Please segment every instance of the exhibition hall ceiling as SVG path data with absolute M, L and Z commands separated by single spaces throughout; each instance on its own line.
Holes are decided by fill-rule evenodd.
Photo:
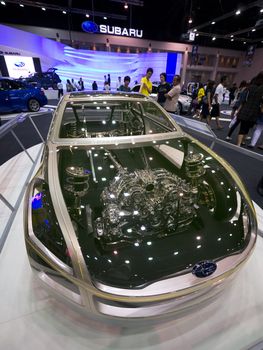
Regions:
M 240 1 L 232 0 L 167 0 L 162 2 L 150 0 L 85 0 L 42 0 L 38 2 L 27 0 L 8 0 L 0 2 L 0 22 L 4 23 L 29 25 L 73 30 L 81 31 L 81 23 L 88 18 L 84 14 L 89 15 L 89 20 L 93 20 L 97 23 L 115 26 L 143 29 L 145 39 L 154 40 L 184 42 L 181 35 L 193 29 L 197 35 L 194 43 L 203 46 L 226 47 L 238 49 L 244 49 L 244 44 L 263 46 L 263 1 L 247 0 Z M 46 5 L 45 11 L 41 8 Z

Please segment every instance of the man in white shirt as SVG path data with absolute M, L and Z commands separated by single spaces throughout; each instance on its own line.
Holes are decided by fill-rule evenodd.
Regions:
M 225 76 L 224 75 L 221 79 L 221 83 L 217 86 L 213 97 L 211 115 L 211 120 L 214 116 L 216 119 L 217 130 L 218 128 L 219 130 L 223 128 L 223 126 L 221 126 L 219 118 L 220 116 L 220 105 L 222 104 L 224 97 L 223 97 L 225 90 L 226 83 L 227 81 L 227 77 Z
M 58 98 L 59 100 L 62 95 L 63 97 L 63 83 L 60 81 L 61 82 L 57 83 L 58 94 Z
M 167 112 L 174 113 L 175 113 L 177 108 L 177 104 L 181 90 L 180 81 L 181 83 L 181 78 L 179 75 L 175 75 L 173 79 L 173 83 L 171 88 L 169 92 L 164 95 L 166 98 L 165 102 L 164 103 L 164 108 Z

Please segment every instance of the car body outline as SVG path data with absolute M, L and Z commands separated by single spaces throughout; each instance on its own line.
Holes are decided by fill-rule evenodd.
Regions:
M 72 93 L 63 97 L 58 106 L 50 130 L 40 169 L 37 175 L 29 185 L 25 201 L 25 240 L 31 264 L 37 271 L 38 276 L 45 285 L 74 304 L 91 312 L 110 316 L 131 318 L 156 316 L 185 308 L 188 303 L 207 298 L 217 291 L 240 268 L 250 255 L 253 250 L 256 240 L 256 221 L 254 208 L 247 192 L 238 176 L 230 166 L 216 154 L 198 141 L 183 132 L 168 113 L 162 110 L 158 103 L 149 98 L 139 94 L 125 93 L 86 93 Z M 225 220 L 225 215 L 229 216 L 228 220 L 233 226 L 237 219 L 244 221 L 244 237 L 247 241 L 243 248 L 236 248 L 226 256 L 216 258 L 217 269 L 212 275 L 201 280 L 192 274 L 192 263 L 180 272 L 157 279 L 149 281 L 141 286 L 130 288 L 103 283 L 101 279 L 97 280 L 90 274 L 75 229 L 72 217 L 69 213 L 62 187 L 59 163 L 64 151 L 77 153 L 84 150 L 95 155 L 100 152 L 108 153 L 107 148 L 119 151 L 137 143 L 137 147 L 146 146 L 152 143 L 155 150 L 159 147 L 158 152 L 178 166 L 181 161 L 173 159 L 169 143 L 180 141 L 201 149 L 203 153 L 200 162 L 207 161 L 206 167 L 213 175 L 208 177 L 205 181 L 212 181 L 213 186 L 217 186 L 219 192 L 218 199 L 230 196 L 238 208 L 231 208 L 231 214 L 227 213 L 229 208 L 225 207 L 225 214 L 221 213 L 222 202 L 216 210 L 211 208 L 211 213 L 218 211 L 219 221 Z M 121 102 L 128 105 L 134 104 L 150 106 L 150 111 L 156 109 L 163 112 L 172 128 L 169 132 L 163 132 L 152 134 L 150 131 L 139 135 L 102 137 L 85 136 L 85 131 L 80 128 L 83 137 L 66 138 L 63 129 L 64 113 L 74 105 L 83 112 L 82 103 L 88 103 L 96 109 L 101 106 L 117 105 Z M 41 242 L 34 232 L 32 221 L 32 200 L 42 200 L 37 188 L 42 188 L 50 197 L 58 226 L 67 247 L 68 257 L 73 262 L 71 267 L 50 251 L 46 245 Z M 63 278 L 75 285 L 79 292 L 73 291 L 64 283 Z M 101 256 L 94 256 L 95 261 L 104 259 L 105 249 Z M 148 251 L 153 248 L 151 242 L 144 242 Z M 220 246 L 222 240 L 215 236 L 216 247 Z M 45 223 L 44 234 L 48 232 L 50 223 Z M 216 184 L 212 178 L 217 171 L 216 177 L 221 183 Z M 191 156 L 187 161 L 191 168 L 192 160 L 197 160 Z M 124 264 L 129 265 L 131 261 L 126 258 Z M 42 185 L 42 181 L 48 181 L 48 185 Z M 210 161 L 214 163 L 213 167 L 208 165 Z M 88 119 L 84 112 L 85 124 Z M 201 238 L 196 237 L 197 245 Z M 114 252 L 111 259 L 107 256 L 108 260 L 114 259 Z M 116 250 L 122 249 L 116 244 Z M 39 260 L 33 260 L 36 254 Z M 225 176 L 226 172 L 229 177 L 229 181 Z M 162 123 L 156 122 L 160 128 Z M 165 141 L 165 147 L 160 148 Z M 149 265 L 153 259 L 148 259 Z M 173 255 L 178 256 L 176 250 Z M 153 190 L 149 187 L 147 191 Z

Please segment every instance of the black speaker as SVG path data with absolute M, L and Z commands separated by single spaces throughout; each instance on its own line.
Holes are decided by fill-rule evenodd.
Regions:
M 42 73 L 42 70 L 40 60 L 38 57 L 33 57 L 34 66 L 35 68 L 35 72 L 40 73 Z
M 6 64 L 5 59 L 3 55 L 0 55 L 0 67 L 1 75 L 7 77 L 9 76 L 8 70 Z

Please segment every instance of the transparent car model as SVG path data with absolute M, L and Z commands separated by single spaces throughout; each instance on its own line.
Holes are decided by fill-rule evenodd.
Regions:
M 205 299 L 218 292 L 247 259 L 255 245 L 257 226 L 253 205 L 240 179 L 228 163 L 198 141 L 183 132 L 170 116 L 154 100 L 138 94 L 104 93 L 74 93 L 64 96 L 57 107 L 47 140 L 40 168 L 28 187 L 25 202 L 25 240 L 30 262 L 38 277 L 57 294 L 66 298 L 81 308 L 97 314 L 131 318 L 155 316 L 179 310 Z

